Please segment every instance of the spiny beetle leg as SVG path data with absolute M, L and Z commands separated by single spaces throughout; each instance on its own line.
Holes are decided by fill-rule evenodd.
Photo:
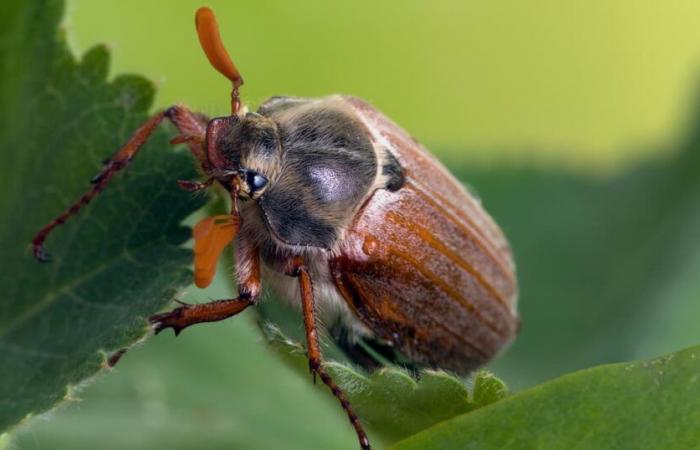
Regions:
M 241 239 L 237 248 L 237 263 L 239 286 L 239 297 L 232 299 L 220 300 L 202 304 L 189 304 L 175 300 L 180 306 L 169 312 L 154 315 L 149 318 L 149 322 L 153 325 L 156 334 L 167 328 L 172 328 L 177 336 L 186 327 L 199 323 L 220 321 L 236 315 L 257 302 L 260 292 L 260 261 L 257 247 L 247 239 Z
M 206 122 L 203 117 L 192 112 L 182 106 L 173 106 L 152 116 L 142 126 L 137 129 L 125 145 L 107 161 L 101 171 L 91 181 L 92 187 L 76 201 L 40 230 L 35 236 L 32 242 L 34 255 L 36 259 L 42 262 L 51 260 L 43 245 L 45 240 L 54 229 L 76 214 L 96 197 L 109 183 L 116 174 L 127 166 L 147 141 L 164 118 L 169 119 L 178 129 L 182 133 L 191 136 L 199 136 L 198 140 L 187 141 L 190 149 L 197 159 L 203 163 L 206 159 L 203 146 L 200 142 L 204 141 L 206 130 Z
M 203 182 L 194 181 L 188 180 L 179 180 L 177 181 L 180 187 L 184 190 L 190 192 L 196 192 L 208 188 L 214 182 L 213 177 Z
M 173 328 L 175 335 L 179 335 L 182 330 L 189 326 L 200 323 L 221 321 L 239 313 L 254 303 L 249 297 L 237 297 L 239 298 L 214 301 L 202 304 L 186 305 L 181 306 L 169 312 L 154 315 L 149 318 L 149 322 L 153 325 L 156 334 L 160 333 L 163 329 Z
M 308 271 L 301 258 L 295 258 L 289 271 L 290 275 L 295 276 L 299 279 L 299 283 L 306 336 L 309 367 L 315 380 L 317 374 L 339 401 L 354 429 L 357 435 L 362 450 L 370 450 L 369 440 L 359 420 L 345 394 L 326 371 L 323 366 L 318 337 L 315 315 L 315 311 L 312 280 Z
M 170 145 L 185 144 L 194 144 L 201 145 L 204 143 L 201 136 L 184 135 L 178 135 L 170 140 Z

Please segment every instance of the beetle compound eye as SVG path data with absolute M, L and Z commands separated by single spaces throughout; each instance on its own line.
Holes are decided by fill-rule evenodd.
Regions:
M 250 171 L 246 173 L 246 183 L 247 183 L 251 193 L 258 191 L 264 188 L 268 184 L 268 179 L 262 175 L 256 172 Z

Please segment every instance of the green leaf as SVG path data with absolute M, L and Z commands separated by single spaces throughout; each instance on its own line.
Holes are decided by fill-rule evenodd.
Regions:
M 359 417 L 375 434 L 387 442 L 394 442 L 442 421 L 500 400 L 508 394 L 504 383 L 492 374 L 482 371 L 476 373 L 473 377 L 473 392 L 459 379 L 442 371 L 422 370 L 417 380 L 404 370 L 396 368 L 383 368 L 367 376 L 347 363 L 327 362 L 325 366 L 332 377 L 345 393 Z M 261 327 L 273 349 L 292 367 L 299 373 L 308 375 L 308 362 L 304 348 L 300 343 L 287 338 L 276 326 L 264 322 Z M 328 390 L 320 382 L 319 389 Z
M 130 75 L 107 81 L 108 53 L 102 46 L 90 50 L 79 64 L 69 52 L 62 34 L 55 34 L 63 9 L 62 1 L 3 1 L 0 46 L 0 107 L 3 113 L 0 134 L 0 178 L 4 186 L 0 193 L 0 264 L 2 268 L 0 314 L 0 432 L 69 398 L 77 385 L 100 371 L 111 352 L 140 340 L 148 330 L 146 318 L 167 304 L 180 289 L 190 283 L 190 252 L 180 247 L 190 234 L 179 223 L 203 203 L 180 191 L 174 180 L 195 175 L 190 158 L 182 151 L 175 152 L 168 146 L 166 133 L 159 131 L 125 174 L 120 175 L 96 201 L 52 235 L 46 243 L 54 258 L 50 264 L 39 264 L 31 255 L 29 244 L 35 232 L 90 187 L 89 179 L 99 171 L 102 161 L 116 151 L 144 119 L 155 92 L 150 82 Z
M 571 374 L 511 396 L 492 405 L 439 424 L 394 446 L 394 450 L 428 450 L 470 448 L 527 449 L 602 449 L 637 448 L 674 449 L 697 448 L 700 442 L 700 346 L 652 360 L 595 367 Z
M 508 391 L 507 387 L 504 382 L 489 372 L 485 371 L 478 372 L 474 380 L 473 397 L 473 402 L 478 405 L 482 406 L 490 404 L 502 399 L 507 395 Z
M 81 401 L 69 403 L 48 416 L 50 420 L 36 420 L 12 433 L 12 449 L 98 449 L 103 450 L 148 449 L 190 450 L 200 448 L 215 450 L 247 449 L 256 450 L 304 450 L 313 449 L 336 450 L 357 450 L 356 438 L 351 426 L 335 399 L 319 386 L 314 386 L 307 370 L 302 377 L 285 365 L 266 345 L 253 321 L 254 311 L 248 310 L 231 320 L 188 328 L 176 339 L 171 332 L 165 332 L 130 350 L 108 376 L 101 377 L 76 394 Z M 222 263 L 223 268 L 207 292 L 193 288 L 183 299 L 188 302 L 199 302 L 233 295 L 226 281 L 230 274 Z

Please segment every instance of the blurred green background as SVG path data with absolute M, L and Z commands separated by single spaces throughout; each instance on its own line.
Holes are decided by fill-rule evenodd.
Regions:
M 294 1 L 276 0 L 263 2 L 182 0 L 170 2 L 135 0 L 105 1 L 72 0 L 68 4 L 67 28 L 75 49 L 83 51 L 96 43 L 108 43 L 114 56 L 112 73 L 136 72 L 159 83 L 158 106 L 181 102 L 211 114 L 227 113 L 228 82 L 210 68 L 201 52 L 193 28 L 193 12 L 205 3 L 218 13 L 224 40 L 246 80 L 243 96 L 254 105 L 271 95 L 286 94 L 317 96 L 340 92 L 367 98 L 440 155 L 459 157 L 469 147 L 471 157 L 527 155 L 527 159 L 608 166 L 648 151 L 648 143 L 667 142 L 675 137 L 687 109 L 700 61 L 700 2 L 689 0 L 668 3 L 598 0 L 571 3 L 548 0 L 487 2 L 483 1 Z
M 479 193 L 513 242 L 522 286 L 523 336 L 492 368 L 517 390 L 566 372 L 594 364 L 655 355 L 700 342 L 697 328 L 700 263 L 699 161 L 696 105 L 700 71 L 700 2 L 591 1 L 574 4 L 555 1 L 507 2 L 414 1 L 278 2 L 209 1 L 221 24 L 223 37 L 246 80 L 242 96 L 253 105 L 274 94 L 318 96 L 339 92 L 365 97 L 411 132 Z M 81 401 L 49 414 L 19 432 L 13 446 L 20 449 L 225 448 L 248 449 L 355 449 L 355 438 L 336 403 L 314 391 L 309 380 L 290 371 L 268 351 L 247 312 L 235 320 L 188 330 L 177 340 L 168 332 L 130 351 L 114 371 L 75 394 Z M 159 86 L 156 107 L 181 102 L 209 114 L 226 114 L 229 85 L 205 63 L 193 29 L 193 13 L 202 2 L 118 1 L 69 1 L 65 24 L 71 45 L 79 54 L 100 41 L 112 47 L 112 73 L 135 72 L 154 80 Z M 191 290 L 188 300 L 228 297 L 229 286 L 220 275 L 215 286 L 205 291 Z

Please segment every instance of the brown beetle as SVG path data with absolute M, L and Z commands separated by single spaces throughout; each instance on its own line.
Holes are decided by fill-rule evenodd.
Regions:
M 206 178 L 204 182 L 180 181 L 182 187 L 193 192 L 217 183 L 231 196 L 231 215 L 203 219 L 193 230 L 195 241 L 195 283 L 202 288 L 211 282 L 221 250 L 234 239 L 239 297 L 202 304 L 185 305 L 151 318 L 156 332 L 172 327 L 176 334 L 192 324 L 228 319 L 260 299 L 262 271 L 281 297 L 302 308 L 310 370 L 328 386 L 341 403 L 357 433 L 362 449 L 369 449 L 369 441 L 348 400 L 323 367 L 316 323 L 342 323 L 348 345 L 363 338 L 395 350 L 418 367 L 444 368 L 463 375 L 489 360 L 514 337 L 519 322 L 516 310 L 517 289 L 512 256 L 503 234 L 474 197 L 414 139 L 366 102 L 353 97 L 335 96 L 319 99 L 272 97 L 254 113 L 247 113 L 238 96 L 243 80 L 221 43 L 214 15 L 207 7 L 199 9 L 195 20 L 201 44 L 212 65 L 233 83 L 231 116 L 209 119 L 176 105 L 151 117 L 111 159 L 93 180 L 93 188 L 38 233 L 33 242 L 36 258 L 46 260 L 43 243 L 50 232 L 92 200 L 135 155 L 164 117 L 170 120 L 181 133 L 174 143 L 187 143 Z

